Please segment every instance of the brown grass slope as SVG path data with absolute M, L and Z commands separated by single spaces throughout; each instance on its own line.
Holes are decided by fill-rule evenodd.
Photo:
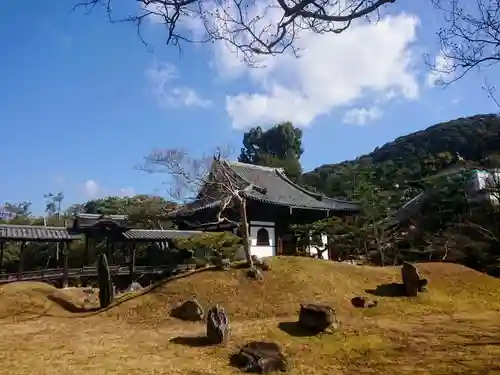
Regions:
M 135 295 L 124 296 L 115 306 L 105 312 L 75 313 L 93 307 L 83 304 L 81 295 L 74 291 L 61 291 L 41 283 L 19 283 L 2 286 L 0 294 L 0 374 L 27 374 L 37 369 L 38 374 L 79 374 L 90 371 L 95 374 L 230 374 L 239 372 L 228 365 L 228 356 L 240 345 L 250 340 L 263 338 L 279 342 L 292 362 L 291 374 L 452 374 L 456 373 L 479 374 L 495 373 L 500 364 L 500 318 L 500 281 L 458 265 L 433 263 L 418 265 L 422 275 L 429 280 L 429 291 L 416 298 L 396 297 L 373 297 L 380 301 L 376 308 L 364 310 L 352 308 L 350 301 L 353 296 L 366 295 L 365 289 L 375 289 L 377 285 L 400 281 L 400 268 L 363 267 L 296 257 L 276 257 L 270 260 L 272 270 L 265 273 L 263 282 L 247 279 L 243 270 L 220 271 L 206 270 L 160 284 Z M 232 339 L 227 348 L 197 347 L 195 337 L 204 333 L 203 324 L 181 322 L 169 316 L 171 308 L 180 302 L 194 296 L 207 308 L 216 303 L 222 304 L 229 313 L 232 324 Z M 335 306 L 342 324 L 338 334 L 305 337 L 293 332 L 280 329 L 279 324 L 295 320 L 299 304 L 305 302 L 327 303 Z

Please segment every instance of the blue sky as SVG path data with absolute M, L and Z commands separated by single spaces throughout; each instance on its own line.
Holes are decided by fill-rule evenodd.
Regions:
M 350 34 L 307 40 L 309 50 L 298 63 L 286 55 L 270 62 L 265 69 L 252 70 L 239 63 L 220 46 L 184 46 L 182 52 L 163 44 L 164 30 L 152 21 L 146 25 L 145 35 L 153 50 L 146 49 L 137 36 L 132 25 L 109 24 L 102 10 L 85 16 L 82 11 L 71 12 L 71 0 L 33 1 L 29 6 L 16 0 L 3 0 L 0 5 L 0 123 L 3 145 L 0 167 L 4 176 L 0 189 L 0 201 L 32 200 L 35 211 L 44 211 L 43 195 L 48 192 L 65 191 L 66 205 L 109 194 L 154 193 L 161 187 L 161 178 L 144 175 L 133 168 L 152 148 L 183 148 L 195 155 L 229 143 L 239 150 L 244 130 L 253 125 L 267 126 L 282 120 L 290 120 L 304 128 L 304 154 L 302 162 L 305 169 L 356 157 L 399 136 L 457 117 L 497 111 L 481 88 L 483 76 L 475 73 L 446 89 L 427 84 L 428 71 L 423 61 L 423 53 L 437 54 L 438 48 L 435 32 L 440 26 L 440 16 L 422 1 L 418 6 L 407 1 L 392 9 L 393 19 L 375 29 L 358 28 Z

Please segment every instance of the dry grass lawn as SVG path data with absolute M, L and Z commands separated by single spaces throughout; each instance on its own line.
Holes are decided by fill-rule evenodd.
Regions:
M 263 281 L 252 281 L 245 277 L 243 269 L 225 272 L 206 270 L 159 285 L 137 294 L 125 296 L 107 311 L 83 312 L 94 307 L 83 303 L 83 292 L 76 290 L 58 290 L 43 283 L 15 283 L 0 287 L 0 375 L 51 374 L 65 375 L 80 374 L 173 374 L 199 375 L 210 374 L 236 374 L 240 371 L 229 366 L 228 357 L 241 345 L 251 340 L 267 339 L 280 343 L 291 362 L 290 374 L 312 375 L 361 374 L 468 374 L 500 374 L 500 281 L 458 265 L 433 263 L 419 265 L 420 273 L 429 280 L 429 291 L 415 298 L 397 297 L 375 297 L 380 304 L 372 309 L 355 309 L 349 302 L 353 296 L 366 295 L 365 289 L 374 289 L 380 284 L 401 281 L 399 268 L 364 267 L 296 257 L 276 257 L 271 260 L 272 271 L 266 273 Z M 178 303 L 194 296 L 206 307 L 216 303 L 222 304 L 229 314 L 233 331 L 228 347 L 210 347 L 196 346 L 196 337 L 204 334 L 203 324 L 181 322 L 169 316 L 170 309 Z M 279 328 L 296 319 L 299 304 L 305 302 L 328 303 L 335 307 L 342 324 L 339 333 L 307 337 Z

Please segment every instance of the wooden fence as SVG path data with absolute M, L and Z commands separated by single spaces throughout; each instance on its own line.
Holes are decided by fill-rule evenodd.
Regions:
M 0 274 L 0 284 L 2 284 L 19 281 L 53 280 L 66 278 L 64 268 L 54 268 L 50 269 L 44 269 L 40 270 L 23 272 L 21 276 L 17 273 L 5 274 Z M 188 266 L 184 265 L 168 265 L 166 266 L 136 266 L 134 270 L 134 275 L 157 275 L 183 272 L 188 270 Z M 67 278 L 88 277 L 93 277 L 97 276 L 97 267 L 93 266 L 87 266 L 87 267 L 68 269 L 67 272 Z M 109 269 L 112 276 L 119 275 L 129 275 L 131 272 L 130 267 L 126 266 L 110 266 Z

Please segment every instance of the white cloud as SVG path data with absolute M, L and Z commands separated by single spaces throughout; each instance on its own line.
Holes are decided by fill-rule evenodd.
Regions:
M 104 188 L 94 180 L 90 179 L 84 182 L 83 187 L 83 193 L 87 199 L 96 199 L 102 197 L 116 195 L 121 197 L 125 197 L 132 196 L 136 195 L 135 189 L 132 187 L 125 187 L 118 190 L 118 192 L 108 189 Z
M 188 106 L 207 107 L 211 105 L 212 101 L 202 98 L 194 89 L 184 86 L 178 86 L 172 83 L 173 81 L 178 80 L 179 76 L 177 70 L 173 65 L 166 63 L 162 63 L 160 64 L 156 64 L 146 70 L 146 75 L 152 91 L 158 102 L 161 106 L 172 106 L 176 107 L 183 106 Z
M 132 187 L 125 187 L 120 189 L 120 193 L 119 195 L 123 197 L 131 197 L 136 195 L 135 189 Z
M 335 108 L 355 105 L 358 100 L 369 95 L 387 100 L 396 97 L 410 99 L 417 99 L 419 92 L 418 83 L 412 60 L 414 56 L 412 45 L 416 38 L 417 18 L 406 14 L 384 17 L 380 22 L 371 24 L 366 23 L 354 25 L 341 35 L 329 34 L 318 35 L 305 32 L 296 45 L 303 50 L 299 59 L 289 54 L 281 55 L 268 60 L 264 68 L 250 70 L 241 64 L 236 64 L 234 55 L 216 49 L 218 65 L 229 71 L 231 67 L 235 67 L 231 74 L 247 74 L 261 87 L 258 92 L 242 92 L 235 95 L 226 97 L 226 108 L 235 128 L 245 128 L 258 124 L 274 123 L 288 119 L 298 126 L 308 126 L 319 116 L 329 113 Z
M 98 184 L 93 180 L 88 180 L 84 182 L 84 191 L 85 195 L 89 198 L 94 198 L 98 195 L 99 189 L 100 191 Z
M 384 102 L 396 99 L 415 100 L 419 95 L 419 86 L 415 64 L 421 57 L 414 47 L 419 19 L 413 15 L 401 13 L 384 17 L 378 22 L 355 21 L 342 35 L 332 33 L 316 34 L 296 26 L 295 46 L 300 52 L 300 59 L 290 53 L 274 56 L 257 56 L 257 63 L 262 68 L 250 68 L 242 61 L 242 57 L 228 43 L 216 41 L 213 45 L 214 59 L 211 63 L 224 78 L 231 79 L 245 77 L 251 79 L 253 88 L 232 93 L 226 96 L 226 110 L 232 121 L 233 127 L 241 129 L 256 125 L 263 125 L 289 120 L 298 126 L 307 127 L 321 115 L 329 114 L 334 110 L 355 106 L 361 101 L 371 100 L 379 106 Z M 202 4 L 202 12 L 207 15 L 206 23 L 194 22 L 191 14 L 185 14 L 179 21 L 179 26 L 196 38 L 202 36 L 207 27 L 214 33 L 227 37 L 236 35 L 236 43 L 244 45 L 252 40 L 250 32 L 242 31 L 238 24 L 240 17 L 252 25 L 252 32 L 265 40 L 271 40 L 281 31 L 275 27 L 283 16 L 283 10 L 271 0 L 244 1 L 241 6 L 246 10 L 241 14 L 231 0 L 212 1 L 208 0 Z M 335 12 L 344 12 L 351 3 L 344 0 L 336 3 Z M 154 10 L 161 14 L 164 10 L 156 7 Z M 161 22 L 162 18 L 157 16 L 156 21 Z
M 382 116 L 382 112 L 379 108 L 375 107 L 369 108 L 355 108 L 350 110 L 346 112 L 343 118 L 343 122 L 349 124 L 362 125 L 366 125 L 366 124 L 379 118 Z
M 441 51 L 435 58 L 433 66 L 431 72 L 428 73 L 426 80 L 426 84 L 431 87 L 444 83 L 443 82 L 452 80 L 455 76 L 455 72 L 453 68 L 453 61 L 446 57 L 445 51 Z

